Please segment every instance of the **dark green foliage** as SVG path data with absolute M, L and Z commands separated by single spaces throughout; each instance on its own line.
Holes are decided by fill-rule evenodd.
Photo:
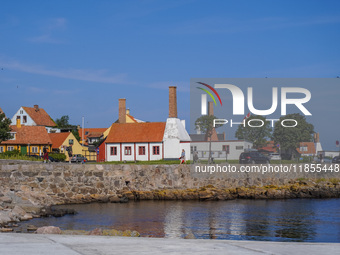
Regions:
M 241 140 L 246 140 L 252 142 L 255 149 L 260 148 L 266 146 L 267 142 L 267 140 L 271 138 L 271 135 L 272 129 L 270 126 L 270 122 L 265 120 L 267 119 L 266 118 L 262 116 L 256 115 L 251 115 L 250 117 L 246 119 L 246 123 L 245 128 L 243 125 L 239 125 L 237 131 L 236 129 L 235 137 Z M 263 121 L 264 125 L 262 127 L 249 127 L 248 122 L 253 119 L 259 119 Z M 251 126 L 260 126 L 262 123 L 259 121 L 255 121 L 255 120 L 251 122 Z
M 309 142 L 313 141 L 314 126 L 306 121 L 306 118 L 300 114 L 296 113 L 294 114 L 289 114 L 281 117 L 279 121 L 276 122 L 274 128 L 273 137 L 275 144 L 280 144 L 281 151 L 291 154 L 293 150 L 294 150 L 298 147 L 300 142 Z M 295 119 L 298 123 L 296 127 L 283 127 L 280 122 L 285 119 Z M 289 123 L 290 126 L 295 123 Z M 288 122 L 285 124 L 288 125 Z
M 49 153 L 49 156 L 53 158 L 58 161 L 62 161 L 61 162 L 66 160 L 66 155 L 62 153 Z
M 3 156 L 11 157 L 21 155 L 20 151 L 18 150 L 15 150 L 11 151 L 7 151 L 2 153 Z
M 11 130 L 10 128 L 11 120 L 7 118 L 6 117 L 4 113 L 1 113 L 0 116 L 0 142 L 8 140 L 12 138 L 11 134 L 9 133 Z

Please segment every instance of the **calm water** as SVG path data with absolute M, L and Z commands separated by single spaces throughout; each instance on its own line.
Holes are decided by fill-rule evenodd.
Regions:
M 39 226 L 51 225 L 60 227 L 62 229 L 72 229 L 91 230 L 98 227 L 103 228 L 113 228 L 121 230 L 138 230 L 142 236 L 176 238 L 182 238 L 189 233 L 193 233 L 197 238 L 212 239 L 255 240 L 317 242 L 340 242 L 340 199 L 298 199 L 296 200 L 238 200 L 211 202 L 185 201 L 150 201 L 132 202 L 125 204 L 92 204 L 60 206 L 64 208 L 73 208 L 78 211 L 78 215 L 69 215 L 59 218 L 54 217 L 34 219 L 21 225 L 22 229 L 28 224 Z

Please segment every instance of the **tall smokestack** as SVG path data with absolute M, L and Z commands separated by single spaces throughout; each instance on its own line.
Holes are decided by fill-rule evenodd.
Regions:
M 213 102 L 208 102 L 208 114 L 209 116 L 213 116 L 214 114 Z
M 126 100 L 125 98 L 123 99 L 119 99 L 119 123 L 126 123 Z
M 169 118 L 177 118 L 177 101 L 176 86 L 170 86 L 169 89 Z

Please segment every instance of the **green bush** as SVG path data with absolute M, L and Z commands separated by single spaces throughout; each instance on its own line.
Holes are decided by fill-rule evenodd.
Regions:
M 20 151 L 18 150 L 15 150 L 11 151 L 7 151 L 2 153 L 3 156 L 11 157 L 20 155 Z
M 55 159 L 56 160 L 61 162 L 66 160 L 66 155 L 62 153 L 49 153 L 49 156 Z

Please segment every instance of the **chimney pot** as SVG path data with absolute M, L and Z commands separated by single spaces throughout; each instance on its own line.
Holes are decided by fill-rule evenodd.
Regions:
M 17 128 L 21 128 L 21 119 L 19 118 L 16 119 L 16 124 Z
M 34 105 L 35 110 L 38 111 L 39 111 L 39 106 L 38 105 Z
M 169 118 L 177 118 L 177 96 L 176 91 L 177 87 L 175 86 L 170 86 L 169 89 Z
M 124 97 L 123 99 L 119 99 L 119 123 L 126 123 L 126 100 Z

